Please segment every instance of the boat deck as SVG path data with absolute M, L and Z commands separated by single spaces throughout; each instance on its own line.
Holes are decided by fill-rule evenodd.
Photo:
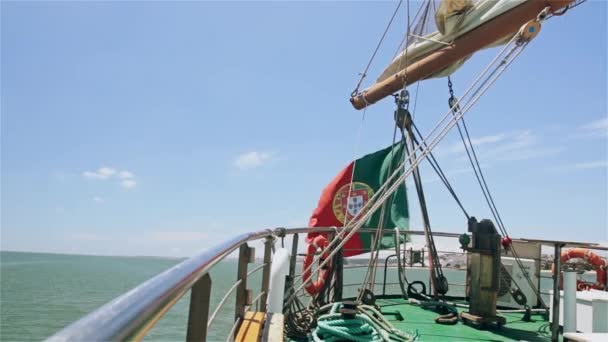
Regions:
M 398 329 L 411 334 L 418 334 L 418 341 L 533 341 L 550 341 L 551 335 L 549 322 L 545 320 L 542 315 L 532 315 L 532 321 L 526 322 L 522 320 L 523 313 L 505 313 L 499 314 L 507 319 L 507 324 L 499 328 L 482 330 L 459 322 L 455 325 L 445 325 L 439 324 L 434 321 L 438 314 L 434 312 L 409 303 L 403 299 L 379 299 L 375 302 L 380 308 L 386 319 Z M 396 310 L 400 313 L 403 319 L 401 321 L 397 319 Z

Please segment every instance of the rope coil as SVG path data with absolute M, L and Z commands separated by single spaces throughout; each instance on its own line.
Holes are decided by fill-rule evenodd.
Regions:
M 318 313 L 327 312 L 318 317 L 317 322 L 317 326 L 311 334 L 311 339 L 316 342 L 329 341 L 380 342 L 386 341 L 403 342 L 414 341 L 415 338 L 393 327 L 375 308 L 365 305 L 357 306 L 346 302 L 344 303 L 335 303 L 319 309 Z

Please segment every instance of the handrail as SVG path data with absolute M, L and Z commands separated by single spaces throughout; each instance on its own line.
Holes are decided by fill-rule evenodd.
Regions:
M 47 339 L 49 341 L 123 340 L 128 339 L 140 340 L 171 307 L 191 289 L 193 285 L 228 255 L 247 242 L 273 236 L 272 229 L 241 234 L 180 263 L 157 275 L 78 320 Z M 284 234 L 295 234 L 312 232 L 323 233 L 335 232 L 336 228 L 301 228 L 285 229 Z M 563 246 L 573 245 L 591 248 L 606 249 L 596 244 L 571 243 L 563 242 Z M 458 237 L 460 234 L 434 232 L 433 235 L 441 237 Z M 414 235 L 423 235 L 424 231 L 403 231 L 403 234 Z M 377 233 L 375 228 L 361 228 L 361 232 Z M 548 240 L 522 240 L 539 242 L 543 244 L 549 244 L 553 242 Z M 383 229 L 382 234 L 393 234 L 393 230 Z M 247 273 L 252 273 L 258 270 L 261 266 Z
M 141 339 L 154 325 L 193 285 L 200 278 L 219 262 L 245 242 L 272 235 L 270 229 L 258 232 L 241 234 L 176 265 L 113 300 L 68 326 L 49 338 L 48 341 L 77 341 Z

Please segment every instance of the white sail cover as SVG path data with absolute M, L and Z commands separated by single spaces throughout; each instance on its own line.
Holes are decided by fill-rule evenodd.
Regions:
M 476 4 L 469 0 L 442 0 L 435 14 L 436 22 L 444 33 L 438 30 L 419 38 L 410 38 L 410 44 L 388 65 L 376 82 L 380 82 L 402 70 L 414 63 L 449 44 L 457 38 L 464 35 L 474 29 L 500 15 L 520 5 L 526 1 L 536 1 L 534 0 L 479 0 Z M 445 69 L 427 78 L 448 76 L 458 69 L 468 57 L 449 66 Z M 492 46 L 500 45 L 507 42 L 511 37 L 500 37 Z M 458 12 L 457 7 L 464 10 Z

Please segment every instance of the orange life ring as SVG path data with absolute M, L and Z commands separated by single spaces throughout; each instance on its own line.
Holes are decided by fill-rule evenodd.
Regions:
M 328 246 L 329 242 L 324 236 L 318 235 L 309 243 L 303 265 L 303 280 L 308 279 L 305 286 L 305 290 L 311 295 L 314 295 L 320 292 L 324 288 L 331 269 L 331 262 L 330 262 L 320 269 L 317 276 L 317 280 L 313 282 L 311 278 L 312 268 L 311 266 L 318 249 L 321 249 L 321 253 Z M 323 253 L 318 261 L 322 262 L 326 258 L 325 253 Z
M 608 289 L 607 284 L 607 266 L 605 260 L 590 250 L 582 248 L 575 248 L 562 251 L 560 259 L 562 263 L 574 258 L 579 258 L 583 259 L 590 264 L 595 267 L 596 273 L 596 283 L 591 283 L 585 282 L 581 280 L 577 280 L 577 290 L 579 291 L 593 289 L 603 290 Z M 561 273 L 560 274 L 559 288 L 563 289 L 563 279 Z M 553 263 L 552 268 L 552 273 L 555 272 Z

